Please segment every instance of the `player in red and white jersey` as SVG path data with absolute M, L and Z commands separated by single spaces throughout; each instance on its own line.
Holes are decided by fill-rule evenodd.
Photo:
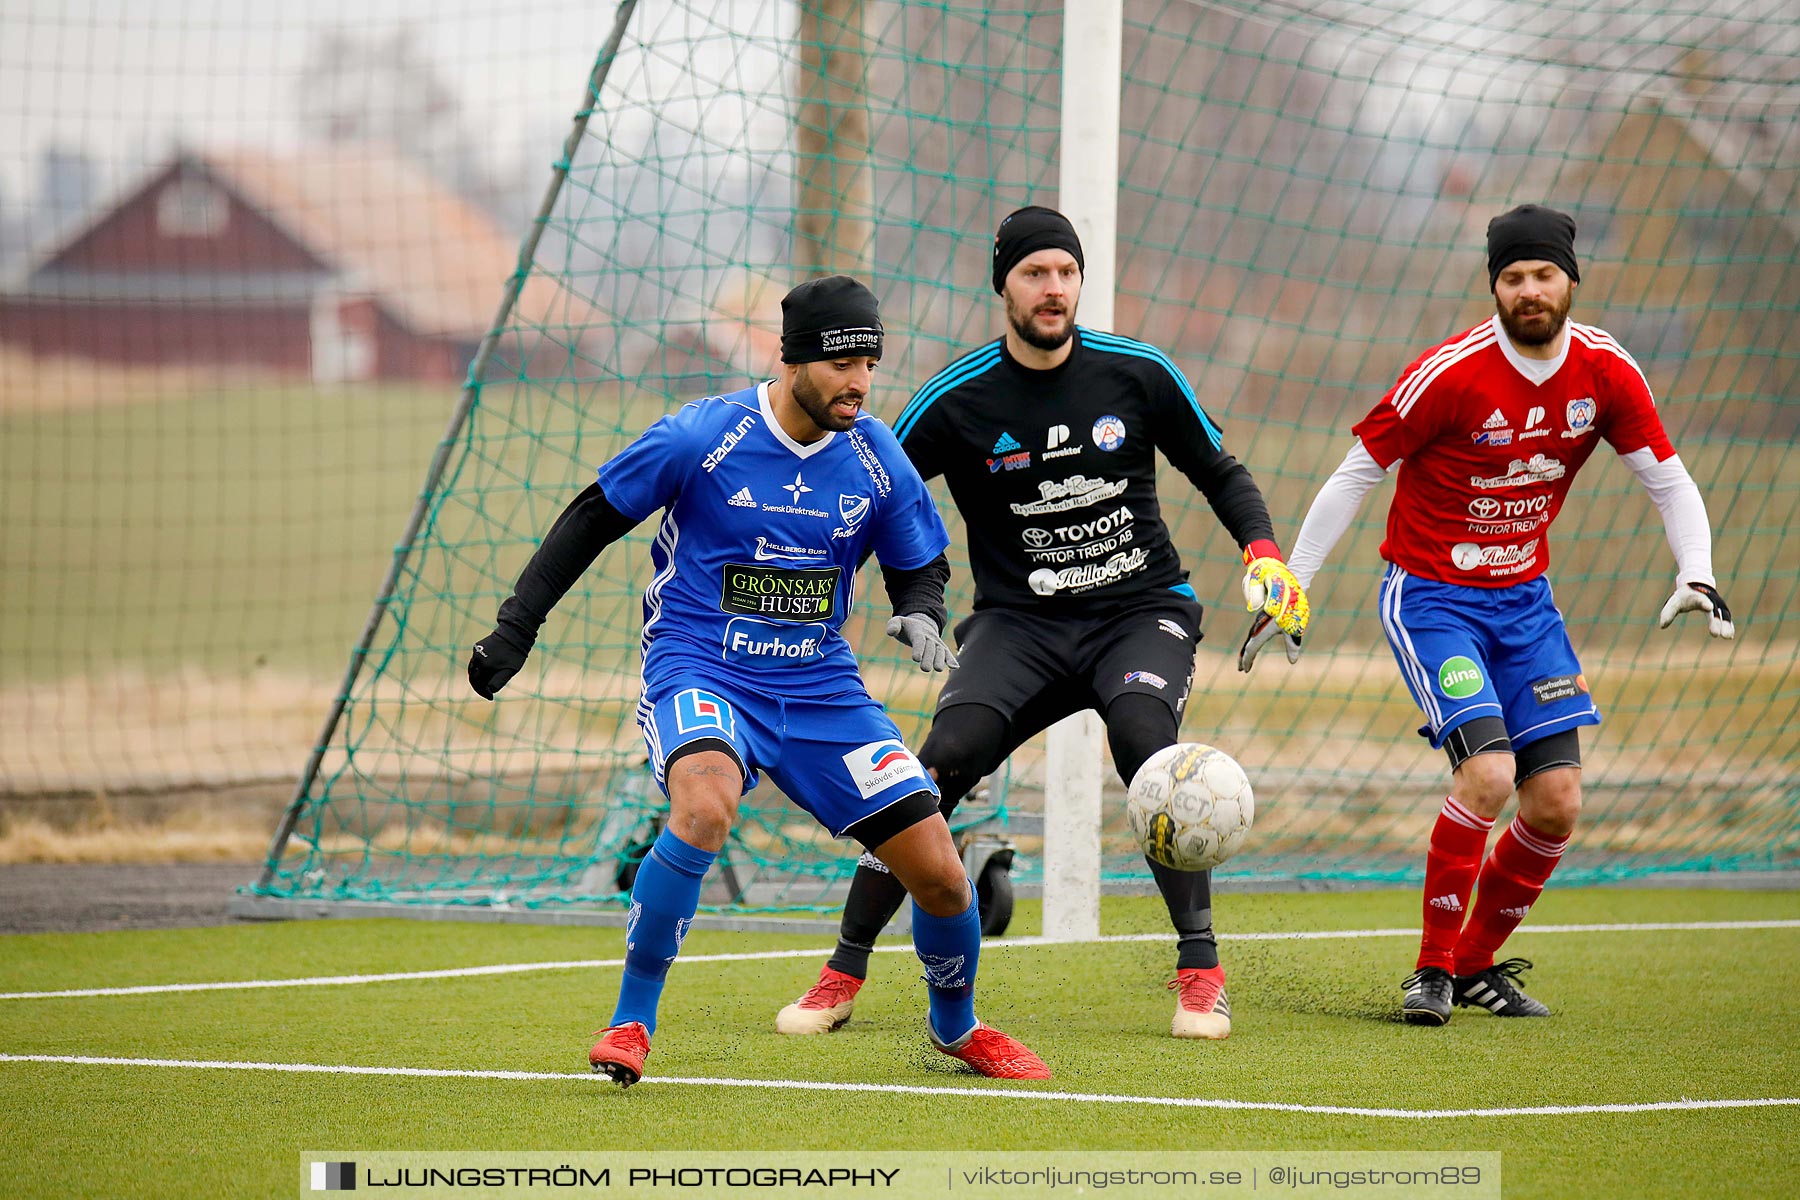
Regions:
M 1552 209 L 1526 204 L 1499 215 L 1488 226 L 1488 265 L 1496 315 L 1422 354 L 1353 430 L 1358 441 L 1312 503 L 1288 563 L 1304 589 L 1351 523 L 1364 497 L 1392 471 L 1398 475 L 1381 554 L 1389 564 L 1381 590 L 1381 621 L 1409 689 L 1427 719 L 1419 732 L 1448 754 L 1454 781 L 1432 833 L 1426 868 L 1421 951 L 1404 988 L 1403 1016 L 1411 1024 L 1444 1025 L 1455 1004 L 1478 1006 L 1502 1016 L 1548 1016 L 1549 1008 L 1517 987 L 1525 959 L 1495 964 L 1495 953 L 1533 905 L 1569 842 L 1581 805 L 1579 727 L 1601 721 L 1544 574 L 1550 562 L 1549 531 L 1577 472 L 1603 438 L 1642 482 L 1662 516 L 1676 564 L 1676 588 L 1659 615 L 1665 628 L 1683 611 L 1706 611 L 1712 636 L 1731 638 L 1735 629 L 1712 572 L 1710 527 L 1701 494 L 1667 437 L 1643 372 L 1611 334 L 1566 320 L 1579 280 L 1572 218 Z M 1241 649 L 1239 669 L 1249 672 L 1261 647 L 1280 631 L 1259 617 Z M 1519 812 L 1483 863 L 1488 833 L 1516 788 Z M 1298 658 L 1300 640 L 1283 635 L 1289 663 Z

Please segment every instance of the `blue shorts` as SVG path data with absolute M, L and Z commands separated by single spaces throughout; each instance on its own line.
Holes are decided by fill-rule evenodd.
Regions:
M 1428 721 L 1418 732 L 1439 749 L 1448 733 L 1472 718 L 1485 715 L 1502 718 L 1515 749 L 1563 730 L 1602 722 L 1545 578 L 1495 589 L 1448 584 L 1413 576 L 1391 564 L 1380 588 L 1381 621 L 1408 687 Z
M 854 824 L 921 790 L 937 797 L 938 790 L 881 705 L 853 677 L 854 689 L 828 695 L 782 698 L 737 685 L 713 674 L 672 674 L 646 690 L 638 706 L 638 723 L 643 730 L 657 784 L 667 793 L 665 770 L 670 754 L 699 739 L 721 739 L 731 744 L 746 771 L 744 793 L 754 789 L 763 771 L 794 801 L 837 837 Z

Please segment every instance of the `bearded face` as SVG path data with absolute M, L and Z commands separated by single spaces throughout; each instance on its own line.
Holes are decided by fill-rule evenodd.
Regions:
M 1521 346 L 1542 346 L 1552 343 L 1563 331 L 1572 302 L 1574 283 L 1560 267 L 1541 261 L 1522 261 L 1507 265 L 1496 278 L 1494 292 L 1496 307 L 1503 328 L 1514 343 Z

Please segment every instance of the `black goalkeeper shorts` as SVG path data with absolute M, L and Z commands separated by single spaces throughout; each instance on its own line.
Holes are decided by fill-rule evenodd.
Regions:
M 1091 708 L 1103 713 L 1123 693 L 1140 693 L 1164 699 L 1180 722 L 1191 685 L 1195 648 L 1200 640 L 1201 604 L 1174 592 L 1157 592 L 1096 617 L 1046 616 L 1023 610 L 993 608 L 978 611 L 955 626 L 959 664 L 938 698 L 938 712 L 959 704 L 981 704 L 997 711 L 1025 737 L 1019 717 L 1040 730 L 1068 715 Z

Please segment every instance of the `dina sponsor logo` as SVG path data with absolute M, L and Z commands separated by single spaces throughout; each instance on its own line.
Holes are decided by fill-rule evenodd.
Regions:
M 882 741 L 867 743 L 841 757 L 846 769 L 863 799 L 870 799 L 903 780 L 925 777 L 925 772 L 914 755 L 898 740 L 888 739 Z
M 734 428 L 726 433 L 719 445 L 715 446 L 702 460 L 704 472 L 711 473 L 723 460 L 743 439 L 749 430 L 757 424 L 756 415 L 745 415 Z
M 723 645 L 723 659 L 728 662 L 741 663 L 774 660 L 802 661 L 822 657 L 828 627 L 818 622 L 801 625 L 779 625 L 752 618 L 733 618 L 726 626 Z
M 1438 685 L 1443 694 L 1452 699 L 1463 699 L 1473 696 L 1482 690 L 1485 681 L 1479 666 L 1471 659 L 1465 656 L 1454 656 L 1444 662 L 1438 672 Z
M 794 568 L 733 563 L 723 566 L 720 611 L 788 622 L 831 621 L 836 615 L 835 603 L 842 568 L 837 566 L 822 568 Z
M 1037 516 L 1067 511 L 1118 498 L 1128 487 L 1128 480 L 1114 481 L 1077 474 L 1059 482 L 1043 481 L 1038 484 L 1040 498 L 1035 501 L 1009 504 L 1011 511 L 1018 516 Z
M 1470 476 L 1470 485 L 1481 489 L 1495 489 L 1517 487 L 1549 482 L 1563 477 L 1566 473 L 1566 466 L 1559 460 L 1540 453 L 1527 460 L 1513 459 L 1509 464 L 1505 475 L 1488 478 Z

